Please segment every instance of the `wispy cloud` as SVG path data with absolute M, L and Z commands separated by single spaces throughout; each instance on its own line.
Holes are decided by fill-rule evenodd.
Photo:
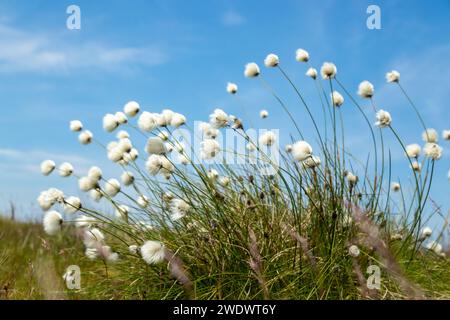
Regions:
M 233 11 L 226 11 L 222 16 L 222 22 L 224 26 L 230 27 L 242 25 L 246 20 L 242 15 L 237 12 Z
M 151 66 L 163 64 L 168 60 L 168 56 L 163 48 L 155 44 L 139 47 L 132 47 L 128 46 L 118 47 L 100 43 L 86 42 L 71 42 L 52 33 L 38 34 L 24 31 L 2 23 L 0 27 L 0 68 L 0 72 L 34 72 L 38 71 L 63 72 L 70 71 L 76 68 L 98 68 L 106 70 L 115 70 L 130 67 L 137 65 Z

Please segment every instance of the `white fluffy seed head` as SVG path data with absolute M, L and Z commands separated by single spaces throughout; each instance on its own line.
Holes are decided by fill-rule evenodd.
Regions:
M 211 159 L 215 157 L 220 151 L 220 146 L 218 142 L 216 140 L 212 139 L 204 139 L 200 144 L 200 157 L 203 159 Z
M 141 130 L 146 132 L 150 132 L 156 128 L 157 128 L 158 124 L 157 118 L 155 114 L 145 111 L 139 116 L 138 121 L 138 126 Z
M 378 112 L 377 110 L 376 117 L 377 121 L 376 121 L 375 125 L 379 127 L 379 128 L 383 128 L 388 126 L 391 124 L 392 120 L 390 113 L 381 109 Z
M 267 55 L 264 61 L 265 66 L 268 67 L 274 67 L 278 66 L 279 62 L 279 57 L 276 55 L 271 53 Z
M 292 152 L 292 146 L 293 145 L 289 144 L 285 146 L 285 151 L 288 153 Z
M 296 50 L 296 60 L 299 62 L 307 62 L 309 59 L 309 53 L 305 50 L 300 48 Z
M 65 177 L 69 177 L 74 172 L 74 168 L 73 167 L 70 163 L 66 162 L 65 162 L 61 164 L 58 169 L 59 173 L 60 176 Z
M 83 239 L 83 241 L 86 247 L 91 248 L 95 248 L 105 240 L 105 236 L 104 235 L 100 230 L 96 228 L 91 228 L 93 229 L 88 229 L 84 230 Z
M 313 151 L 311 146 L 310 145 L 310 144 L 305 141 L 298 141 L 292 145 L 292 149 L 291 153 L 293 157 L 296 161 L 303 161 L 310 157 L 311 156 Z
M 130 137 L 129 133 L 128 132 L 124 130 L 120 130 L 116 135 L 116 138 L 119 139 L 125 139 L 125 138 L 129 139 Z
M 116 218 L 126 221 L 129 213 L 129 207 L 125 205 L 120 205 L 116 207 L 115 214 Z
M 431 143 L 437 143 L 438 141 L 438 134 L 436 130 L 432 128 L 427 128 L 422 134 L 422 138 L 424 142 Z
M 209 123 L 211 127 L 217 129 L 222 128 L 227 126 L 229 121 L 229 117 L 227 113 L 226 113 L 221 109 L 218 108 L 214 110 L 214 111 L 209 117 Z
M 335 65 L 333 63 L 329 62 L 326 62 L 322 65 L 321 70 L 321 74 L 323 79 L 330 79 L 335 77 L 337 73 L 337 69 Z
M 344 99 L 342 95 L 338 92 L 337 91 L 333 91 L 331 94 L 331 100 L 333 105 L 339 107 L 344 103 Z
M 421 239 L 423 240 L 431 236 L 432 232 L 432 229 L 429 227 L 425 227 L 421 232 Z
M 208 179 L 212 180 L 213 181 L 214 181 L 218 178 L 219 174 L 217 170 L 213 169 L 209 169 L 207 175 Z
M 358 89 L 358 93 L 361 97 L 366 98 L 370 98 L 373 96 L 374 92 L 374 87 L 369 81 L 365 80 L 360 83 Z
M 94 180 L 88 177 L 83 177 L 78 180 L 78 185 L 80 190 L 85 192 L 89 191 L 97 186 L 97 181 Z
M 124 152 L 117 146 L 110 150 L 109 150 L 107 155 L 109 160 L 110 160 L 113 162 L 118 162 L 123 159 Z
M 219 184 L 224 187 L 228 186 L 230 183 L 230 178 L 225 176 L 221 177 L 218 180 Z
M 112 114 L 106 114 L 103 118 L 103 129 L 108 132 L 112 132 L 114 130 L 118 127 L 119 123 L 115 116 Z
M 70 130 L 74 132 L 78 132 L 82 130 L 83 128 L 82 122 L 78 120 L 71 120 L 69 124 Z
M 61 214 L 56 211 L 50 211 L 45 213 L 43 220 L 44 231 L 50 236 L 55 235 L 61 230 L 61 228 L 63 221 Z
M 306 71 L 306 74 L 307 76 L 313 78 L 311 79 L 315 79 L 317 78 L 317 74 L 318 74 L 316 69 L 311 67 Z
M 400 191 L 401 187 L 399 183 L 397 182 L 393 182 L 391 185 L 391 189 L 393 192 L 397 192 Z
M 263 119 L 267 118 L 269 114 L 267 110 L 261 110 L 260 113 L 260 117 Z
M 136 245 L 130 245 L 129 248 L 128 247 L 130 253 L 133 254 L 137 254 L 139 250 L 139 247 Z
M 442 136 L 444 140 L 450 140 L 450 130 L 443 130 L 442 132 Z
M 113 197 L 115 197 L 120 191 L 121 187 L 119 181 L 116 179 L 110 179 L 105 183 L 104 188 L 104 190 L 107 195 L 112 198 Z
M 353 186 L 357 184 L 359 179 L 358 176 L 355 175 L 351 172 L 346 172 L 345 176 L 348 182 L 351 186 Z
M 179 153 L 177 159 L 180 164 L 185 165 L 189 164 L 189 158 L 183 153 Z
M 165 144 L 163 140 L 161 138 L 157 137 L 151 137 L 153 138 L 149 138 L 146 145 L 145 150 L 148 154 L 153 154 L 162 155 L 167 153 L 167 149 Z
M 174 113 L 171 120 L 170 125 L 176 128 L 177 128 L 185 124 L 186 122 L 186 117 L 183 115 L 179 113 Z
M 171 124 L 174 113 L 172 110 L 168 109 L 164 109 L 159 115 L 159 117 L 157 117 L 157 121 L 159 126 L 164 127 L 168 126 Z
M 114 115 L 119 125 L 122 124 L 124 124 L 128 122 L 127 116 L 123 113 L 124 112 L 119 111 L 114 114 Z
M 71 196 L 64 200 L 64 211 L 67 213 L 74 213 L 81 209 L 81 200 L 77 197 Z
M 101 200 L 103 196 L 102 192 L 97 188 L 96 188 L 94 189 L 93 189 L 89 191 L 89 195 L 91 198 L 92 199 L 97 202 Z
M 80 133 L 78 137 L 80 143 L 85 145 L 91 143 L 93 138 L 93 135 L 91 131 L 87 130 L 85 130 Z
M 244 73 L 245 76 L 250 78 L 255 77 L 256 77 L 260 74 L 260 70 L 258 65 L 256 63 L 252 62 L 247 64 L 246 64 L 245 68 Z
M 56 166 L 55 162 L 51 160 L 46 160 L 42 162 L 40 166 L 41 173 L 46 176 L 53 172 Z
M 386 73 L 386 80 L 388 83 L 399 82 L 400 78 L 400 73 L 398 71 L 394 70 L 391 71 Z
M 437 160 L 441 158 L 442 156 L 443 149 L 438 144 L 434 143 L 426 143 L 423 149 L 425 156 L 434 160 Z
M 138 205 L 142 208 L 146 208 L 149 204 L 149 198 L 144 195 L 140 195 L 137 199 L 137 201 Z
M 126 186 L 127 186 L 131 185 L 134 181 L 135 179 L 133 173 L 129 171 L 126 171 L 122 173 L 121 178 L 122 183 Z
M 95 218 L 83 215 L 81 215 L 75 219 L 75 226 L 78 228 L 85 228 L 90 227 L 97 222 Z
M 355 245 L 353 245 L 349 247 L 349 255 L 353 257 L 358 257 L 360 253 L 360 252 L 359 248 Z
M 154 175 L 158 174 L 158 173 L 162 167 L 162 156 L 154 154 L 150 155 L 146 162 L 146 169 L 148 170 L 151 175 Z
M 271 131 L 267 131 L 259 137 L 259 143 L 260 145 L 271 146 L 276 142 L 277 138 L 276 134 L 275 133 Z
M 321 164 L 321 160 L 320 157 L 313 155 L 312 156 L 308 158 L 303 161 L 302 162 L 303 167 L 306 168 L 314 168 L 320 165 Z
M 415 161 L 413 161 L 410 166 L 411 169 L 417 172 L 420 172 L 421 170 L 421 166 L 419 162 Z
M 102 175 L 102 171 L 99 167 L 95 166 L 93 166 L 89 169 L 87 177 L 88 176 L 91 179 L 95 181 L 99 181 L 101 179 Z
M 226 88 L 227 92 L 231 94 L 236 94 L 238 90 L 238 86 L 234 83 L 228 82 Z
M 410 144 L 406 146 L 406 155 L 411 158 L 415 158 L 419 157 L 420 153 L 421 153 L 421 149 L 420 145 L 416 144 Z
M 441 255 L 442 251 L 442 245 L 435 241 L 430 241 L 426 246 L 427 249 L 432 251 L 438 255 Z
M 149 264 L 158 264 L 164 261 L 165 257 L 165 249 L 164 245 L 160 242 L 156 241 L 146 241 L 142 247 L 140 249 L 141 255 L 144 261 Z
M 139 112 L 140 108 L 139 104 L 135 101 L 131 101 L 127 103 L 126 103 L 124 107 L 124 111 L 127 116 L 132 117 L 133 117 Z
M 170 203 L 171 218 L 174 222 L 182 218 L 188 214 L 190 210 L 190 206 L 188 203 L 181 199 L 172 199 Z

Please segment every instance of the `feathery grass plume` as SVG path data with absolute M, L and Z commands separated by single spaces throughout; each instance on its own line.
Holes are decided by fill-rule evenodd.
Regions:
M 178 280 L 182 285 L 185 291 L 186 295 L 190 298 L 195 298 L 193 290 L 193 282 L 190 280 L 189 275 L 181 259 L 169 250 L 165 249 L 165 258 L 167 261 L 171 276 Z
M 379 229 L 373 222 L 369 220 L 368 216 L 362 213 L 358 207 L 354 205 L 350 205 L 357 226 L 361 232 L 362 238 L 360 239 L 366 246 L 371 247 L 378 253 L 385 268 L 396 280 L 402 290 L 412 299 L 423 299 L 424 295 L 421 289 L 409 282 L 405 277 L 394 257 L 390 251 L 387 245 L 383 240 Z
M 252 228 L 250 226 L 248 230 L 249 236 L 249 248 L 250 258 L 249 263 L 250 267 L 253 271 L 256 279 L 261 287 L 264 299 L 266 300 L 270 298 L 269 292 L 266 281 L 263 274 L 262 258 L 259 250 L 256 236 Z

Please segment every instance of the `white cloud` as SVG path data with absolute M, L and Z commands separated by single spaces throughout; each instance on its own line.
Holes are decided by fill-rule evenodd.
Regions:
M 222 22 L 224 25 L 229 27 L 243 25 L 241 24 L 245 23 L 245 18 L 241 15 L 238 13 L 234 11 L 228 11 L 222 15 Z
M 167 61 L 167 56 L 164 50 L 159 46 L 155 45 L 151 45 L 140 47 L 115 47 L 100 43 L 86 42 L 81 43 L 70 41 L 52 34 L 34 34 L 23 31 L 4 24 L 0 24 L 0 66 L 0 72 L 16 72 L 20 71 L 31 72 L 41 71 L 64 72 L 75 69 L 84 68 L 98 68 L 108 70 L 113 70 L 131 67 L 135 65 L 139 65 L 152 66 L 161 64 Z

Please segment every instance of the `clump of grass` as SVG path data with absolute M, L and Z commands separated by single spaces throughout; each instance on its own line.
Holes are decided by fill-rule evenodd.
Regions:
M 123 111 L 105 115 L 103 128 L 110 133 L 120 127 L 127 128 L 145 143 L 146 159 L 130 138 L 130 132 L 119 131 L 116 140 L 104 145 L 78 121 L 71 121 L 71 130 L 80 132 L 79 139 L 82 144 L 94 143 L 105 150 L 109 159 L 122 168 L 121 180 L 107 179 L 99 168 L 93 168 L 83 176 L 67 163 L 58 168 L 60 175 L 77 177 L 81 191 L 87 191 L 92 199 L 110 204 L 114 214 L 101 209 L 90 201 L 68 196 L 56 188 L 42 192 L 37 201 L 46 212 L 59 203 L 66 211 L 68 218 L 55 211 L 45 213 L 44 228 L 52 235 L 63 229 L 77 229 L 84 243 L 88 257 L 105 265 L 104 278 L 88 287 L 100 297 L 159 299 L 347 299 L 370 298 L 420 298 L 437 295 L 413 282 L 423 276 L 413 272 L 422 259 L 439 261 L 436 265 L 448 265 L 445 254 L 436 241 L 427 251 L 422 244 L 431 235 L 422 233 L 436 160 L 440 158 L 442 149 L 426 130 L 424 153 L 419 170 L 413 164 L 420 156 L 405 158 L 405 165 L 410 165 L 413 184 L 411 196 L 404 195 L 405 187 L 393 188 L 403 194 L 400 206 L 391 196 L 392 172 L 390 150 L 385 149 L 385 138 L 394 139 L 406 154 L 407 148 L 394 126 L 395 121 L 387 111 L 377 109 L 372 84 L 365 81 L 358 87 L 361 97 L 370 101 L 372 110 L 364 110 L 339 79 L 334 64 L 326 62 L 321 69 L 322 81 L 317 78 L 317 71 L 309 69 L 307 75 L 313 79 L 321 102 L 322 116 L 316 116 L 301 91 L 282 68 L 276 55 L 269 55 L 265 61 L 267 67 L 277 69 L 293 90 L 313 127 L 316 139 L 307 142 L 296 118 L 282 98 L 273 90 L 255 63 L 246 65 L 245 75 L 250 78 L 258 78 L 289 118 L 296 130 L 284 152 L 278 145 L 279 137 L 273 130 L 256 137 L 254 131 L 246 129 L 244 121 L 217 108 L 209 117 L 209 122 L 200 124 L 200 132 L 190 128 L 185 116 L 167 109 L 159 113 L 142 112 L 138 103 L 129 101 Z M 367 137 L 373 145 L 363 166 L 354 158 L 345 143 L 345 129 L 342 108 L 353 108 L 367 125 Z M 375 291 L 367 289 L 365 270 L 373 264 L 382 269 L 381 287 Z M 242 142 L 241 147 L 220 146 L 220 137 L 226 132 Z M 45 161 L 41 167 L 44 174 L 49 174 L 57 167 L 53 161 Z M 228 84 L 227 91 L 233 95 L 239 95 L 236 84 Z M 388 81 L 399 85 L 399 74 L 391 72 Z M 195 138 L 201 139 L 200 150 L 195 150 Z M 130 120 L 140 112 L 136 127 Z M 309 61 L 309 57 L 302 52 L 300 61 Z M 142 244 L 153 240 L 144 250 Z M 349 253 L 349 247 L 358 245 L 356 249 Z M 107 272 L 111 264 L 113 272 Z

